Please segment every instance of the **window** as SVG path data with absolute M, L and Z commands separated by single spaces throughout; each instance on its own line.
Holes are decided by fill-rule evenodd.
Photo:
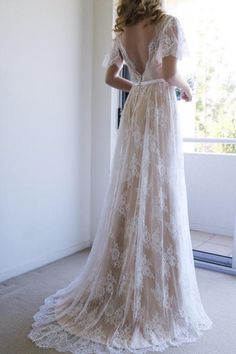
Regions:
M 184 150 L 192 152 L 229 153 L 236 153 L 236 69 L 235 65 L 236 59 L 234 28 L 236 4 L 233 0 L 227 0 L 220 4 L 213 0 L 181 0 L 177 1 L 171 0 L 166 0 L 166 9 L 171 13 L 177 16 L 183 24 L 192 55 L 193 69 L 192 71 L 195 82 L 195 94 L 193 102 L 190 104 L 180 103 L 182 129 L 184 140 Z

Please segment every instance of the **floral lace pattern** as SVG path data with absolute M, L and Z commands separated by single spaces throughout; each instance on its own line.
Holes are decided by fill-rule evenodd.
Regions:
M 112 65 L 115 64 L 119 67 L 121 67 L 123 63 L 123 58 L 118 44 L 117 37 L 115 37 L 112 42 L 112 46 L 110 50 L 106 55 L 103 60 L 103 67 L 107 67 Z
M 172 55 L 181 60 L 185 57 L 190 56 L 190 52 L 187 43 L 183 29 L 179 21 L 176 17 L 172 16 L 171 15 L 167 23 L 164 27 L 161 38 L 160 39 L 160 43 L 158 48 L 154 48 L 157 52 L 157 56 L 163 57 L 167 56 Z
M 132 87 L 123 111 L 114 154 L 110 178 L 96 235 L 89 257 L 80 275 L 65 288 L 48 297 L 35 315 L 31 331 L 27 336 L 40 347 L 54 348 L 60 352 L 70 352 L 76 354 L 110 353 L 119 354 L 131 353 L 138 354 L 161 352 L 170 346 L 175 346 L 196 341 L 203 331 L 212 328 L 212 322 L 204 310 L 197 284 L 193 258 L 188 219 L 181 133 L 174 88 L 162 80 L 152 84 Z M 160 56 L 159 49 L 163 56 L 170 52 L 180 53 L 182 43 L 179 47 L 178 23 L 174 18 L 169 19 L 163 26 L 162 48 L 154 40 L 150 46 L 150 52 L 155 58 Z M 121 59 L 118 41 L 115 40 L 112 51 L 107 58 L 107 62 L 121 64 L 125 57 Z M 148 67 L 153 65 L 152 56 L 143 78 L 150 77 L 152 70 Z M 130 64 L 129 68 L 135 80 L 138 76 Z

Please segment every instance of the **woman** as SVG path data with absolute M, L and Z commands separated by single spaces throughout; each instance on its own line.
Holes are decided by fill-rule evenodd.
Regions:
M 170 346 L 178 346 L 184 343 L 196 341 L 203 331 L 212 328 L 212 322 L 205 312 L 201 300 L 196 280 L 189 229 L 182 145 L 176 101 L 175 87 L 181 88 L 181 97 L 186 101 L 192 101 L 191 88 L 177 72 L 177 60 L 182 58 L 188 51 L 182 28 L 177 18 L 165 13 L 159 0 L 120 0 L 117 9 L 117 15 L 115 28 L 116 34 L 111 50 L 104 59 L 103 65 L 107 68 L 105 82 L 112 86 L 129 92 L 122 115 L 113 160 L 111 175 L 99 224 L 93 246 L 82 274 L 65 288 L 48 297 L 34 317 L 35 321 L 28 337 L 39 346 L 75 353 L 142 353 L 159 352 Z M 131 80 L 122 79 L 117 75 L 125 62 L 128 66 Z

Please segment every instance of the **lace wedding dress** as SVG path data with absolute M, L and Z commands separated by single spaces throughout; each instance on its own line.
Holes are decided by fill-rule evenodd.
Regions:
M 156 36 L 149 45 L 149 56 L 144 73 L 140 74 L 128 56 L 118 34 L 113 41 L 113 45 L 102 63 L 106 67 L 114 63 L 120 66 L 127 63 L 133 84 L 123 109 L 116 145 L 109 182 L 95 239 L 89 256 L 81 274 L 65 288 L 48 297 L 35 315 L 31 331 L 27 336 L 39 346 L 77 354 L 108 353 L 146 353 L 163 351 L 168 347 L 196 341 L 203 331 L 212 328 L 212 322 L 203 308 L 197 284 L 193 259 L 188 217 L 182 143 L 175 88 L 162 79 L 158 78 L 162 58 L 171 54 L 181 59 L 188 51 L 182 27 L 175 16 L 166 15 L 156 27 Z

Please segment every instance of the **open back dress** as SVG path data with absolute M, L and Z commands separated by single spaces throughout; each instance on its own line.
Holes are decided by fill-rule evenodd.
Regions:
M 116 353 L 128 353 L 143 354 L 163 351 L 170 346 L 176 346 L 197 341 L 203 330 L 212 328 L 212 321 L 205 312 L 200 296 L 196 279 L 189 226 L 181 133 L 175 88 L 160 77 L 162 58 L 171 55 L 181 60 L 188 50 L 183 30 L 178 19 L 171 15 L 166 15 L 156 26 L 156 35 L 149 45 L 149 57 L 143 73 L 138 72 L 134 63 L 128 56 L 118 33 L 114 39 L 110 50 L 105 57 L 103 63 L 104 68 L 115 63 L 119 68 L 126 62 L 133 84 L 123 109 L 113 157 L 109 183 L 105 195 L 98 227 L 92 247 L 85 266 L 75 279 L 69 285 L 46 298 L 34 317 L 33 327 L 27 336 L 39 346 L 77 354 Z

